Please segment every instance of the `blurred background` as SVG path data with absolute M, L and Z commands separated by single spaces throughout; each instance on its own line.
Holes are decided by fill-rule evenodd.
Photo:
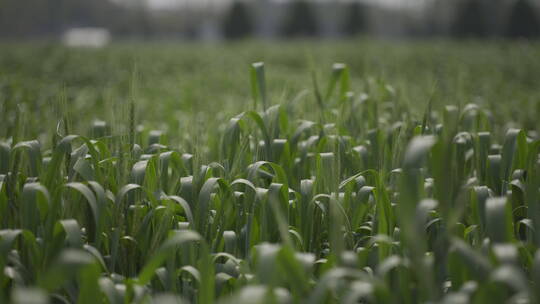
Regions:
M 504 38 L 537 38 L 540 33 L 540 1 L 534 0 L 330 0 L 120 0 L 1 0 L 0 5 L 0 40 L 25 40 L 32 39 L 51 40 L 66 39 L 77 40 L 77 35 L 102 39 L 127 40 L 132 39 L 217 41 L 247 38 L 282 39 L 306 37 L 335 39 L 361 35 L 390 38 L 409 37 Z
M 48 139 L 47 130 L 54 130 L 59 118 L 70 112 L 72 130 L 83 135 L 96 119 L 125 126 L 128 100 L 137 100 L 137 122 L 168 132 L 172 140 L 191 136 L 199 139 L 204 130 L 217 129 L 220 123 L 252 106 L 249 73 L 250 63 L 265 61 L 268 98 L 272 104 L 285 103 L 302 112 L 305 119 L 316 118 L 317 112 L 312 110 L 314 102 L 314 74 L 323 85 L 329 80 L 333 62 L 346 63 L 350 69 L 353 90 L 358 98 L 365 95 L 386 96 L 378 89 L 391 86 L 396 93 L 395 99 L 408 106 L 413 114 L 421 115 L 430 99 L 435 108 L 452 103 L 460 107 L 473 102 L 491 111 L 500 128 L 505 129 L 509 120 L 531 128 L 537 125 L 540 108 L 540 93 L 537 80 L 540 69 L 540 0 L 190 0 L 0 0 L 0 122 L 0 138 L 8 138 L 16 124 L 16 114 L 22 107 L 28 114 L 26 137 Z

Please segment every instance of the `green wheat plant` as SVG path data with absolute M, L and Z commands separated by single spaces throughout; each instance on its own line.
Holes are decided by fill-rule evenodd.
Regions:
M 137 111 L 137 90 L 133 87 L 123 130 L 100 120 L 93 123 L 87 135 L 71 135 L 69 104 L 64 103 L 61 117 L 49 140 L 22 140 L 30 113 L 20 106 L 15 122 L 0 147 L 0 302 L 9 303 L 467 303 L 538 303 L 540 299 L 540 201 L 540 140 L 534 130 L 496 127 L 490 110 L 475 103 L 437 108 L 429 102 L 422 116 L 412 113 L 400 97 L 400 92 L 381 79 L 371 79 L 358 88 L 353 85 L 347 64 L 334 64 L 325 77 L 312 73 L 313 87 L 309 102 L 315 115 L 307 115 L 289 102 L 276 103 L 266 84 L 264 63 L 255 63 L 250 68 L 252 103 L 246 110 L 205 131 L 204 139 L 177 145 L 168 139 L 168 132 L 145 128 L 143 114 Z

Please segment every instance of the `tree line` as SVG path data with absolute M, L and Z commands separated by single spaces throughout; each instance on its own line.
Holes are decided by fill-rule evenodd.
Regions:
M 321 31 L 317 16 L 313 5 L 308 1 L 293 1 L 288 8 L 288 12 L 278 30 L 279 35 L 286 37 L 311 37 L 318 36 Z M 249 5 L 243 1 L 234 1 L 226 14 L 222 29 L 224 37 L 228 39 L 236 39 L 243 38 L 255 35 L 255 23 L 249 9 Z M 367 13 L 368 7 L 358 2 L 352 2 L 346 8 L 344 21 L 340 26 L 340 31 L 345 35 L 353 35 L 366 34 L 368 31 Z
M 534 6 L 532 1 L 528 0 L 515 0 L 511 5 L 507 5 L 507 9 L 497 7 L 498 2 L 501 7 L 506 4 L 501 1 L 468 0 L 460 3 L 458 9 L 455 19 L 450 29 L 451 34 L 457 37 L 474 38 L 482 38 L 494 36 L 503 36 L 511 38 L 538 38 L 540 35 L 540 23 L 538 15 L 538 8 Z M 503 24 L 497 24 L 498 18 L 503 20 Z
M 122 6 L 107 0 L 1 0 L 0 5 L 0 37 L 15 38 L 57 36 L 69 27 L 78 27 L 95 26 L 108 28 L 117 38 L 132 35 L 147 37 L 158 36 L 166 30 L 155 15 L 150 13 L 143 4 L 144 0 L 133 1 L 139 5 Z M 451 3 L 453 7 L 450 13 L 445 9 L 426 9 L 421 31 L 410 30 L 410 34 L 449 36 L 460 38 L 478 38 L 497 37 L 520 38 L 540 38 L 540 23 L 537 8 L 531 0 L 458 0 Z M 316 37 L 322 34 L 321 14 L 316 11 L 316 5 L 307 0 L 293 0 L 287 6 L 285 16 L 279 20 L 277 35 L 284 37 Z M 257 21 L 252 10 L 258 2 L 235 0 L 225 11 L 219 23 L 222 36 L 227 39 L 239 39 L 257 35 Z M 343 4 L 342 15 L 339 19 L 338 34 L 342 36 L 368 35 L 372 32 L 370 26 L 371 7 L 359 2 Z M 433 27 L 428 20 L 438 19 L 439 14 L 451 14 L 450 22 L 441 28 Z M 200 20 L 194 20 L 187 30 L 193 31 Z M 184 21 L 182 26 L 175 27 L 176 31 L 182 31 L 185 26 Z M 434 0 L 433 3 L 444 2 L 448 0 Z
M 532 39 L 540 37 L 540 20 L 538 14 L 538 7 L 534 6 L 531 0 L 516 0 L 512 3 L 502 1 L 480 0 L 462 0 L 455 2 L 455 9 L 450 22 L 443 31 L 435 31 L 429 28 L 429 24 L 423 24 L 427 28 L 418 32 L 422 35 L 429 35 L 452 36 L 456 38 L 484 38 L 500 36 L 510 38 L 527 38 Z M 297 0 L 292 2 L 280 32 L 281 36 L 287 37 L 304 36 L 317 36 L 319 32 L 317 18 L 311 2 L 304 0 Z M 226 38 L 236 39 L 250 36 L 254 34 L 254 21 L 249 11 L 249 6 L 245 1 L 235 0 L 231 6 L 226 16 L 223 28 L 223 33 Z M 340 33 L 345 36 L 352 36 L 360 34 L 369 34 L 369 7 L 358 2 L 354 2 L 347 5 Z M 426 14 L 442 13 L 427 10 Z M 448 1 L 446 0 L 434 0 L 438 1 Z

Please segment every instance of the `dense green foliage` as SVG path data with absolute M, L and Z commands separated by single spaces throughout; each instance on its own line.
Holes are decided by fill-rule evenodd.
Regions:
M 2 52 L 2 128 L 0 150 L 0 270 L 0 302 L 31 303 L 305 303 L 538 303 L 540 275 L 540 201 L 539 128 L 536 121 L 538 97 L 526 76 L 540 63 L 532 59 L 538 48 L 529 44 L 514 48 L 455 46 L 395 45 L 393 57 L 378 58 L 375 54 L 383 45 L 364 44 L 365 59 L 350 57 L 351 65 L 325 63 L 348 52 L 342 45 L 312 51 L 316 68 L 310 76 L 292 73 L 309 69 L 285 47 L 261 55 L 274 65 L 243 65 L 241 60 L 251 60 L 257 45 L 239 45 L 221 49 L 222 58 L 243 58 L 223 65 L 204 64 L 210 51 L 200 47 L 190 60 L 181 57 L 193 49 L 159 51 L 141 48 L 135 66 L 122 47 L 99 51 L 15 48 Z M 203 83 L 184 100 L 174 100 L 181 73 Z M 510 64 L 505 52 L 524 54 Z M 272 93 L 288 83 L 290 91 Z M 219 103 L 236 96 L 240 102 Z M 195 110 L 185 110 L 190 101 Z M 90 122 L 95 117 L 109 120 Z
M 209 130 L 217 129 L 227 118 L 237 114 L 253 103 L 250 97 L 248 66 L 251 62 L 264 61 L 267 65 L 266 76 L 269 100 L 273 103 L 292 101 L 289 106 L 301 112 L 304 119 L 314 119 L 311 70 L 324 80 L 325 70 L 335 62 L 345 62 L 350 69 L 352 86 L 357 93 L 366 90 L 368 80 L 376 81 L 383 80 L 395 87 L 400 99 L 417 117 L 421 116 L 429 98 L 433 99 L 434 110 L 449 104 L 458 106 L 474 102 L 492 113 L 496 128 L 503 128 L 516 122 L 528 129 L 540 130 L 537 118 L 540 114 L 537 73 L 540 69 L 540 49 L 539 44 L 421 42 L 403 42 L 397 43 L 363 40 L 347 42 L 327 42 L 259 43 L 250 42 L 221 45 L 189 44 L 185 45 L 163 44 L 136 44 L 116 45 L 100 50 L 68 49 L 44 45 L 0 45 L 0 123 L 0 138 L 11 137 L 18 103 L 31 115 L 25 122 L 24 141 L 36 138 L 48 143 L 63 110 L 69 111 L 71 130 L 78 134 L 88 134 L 94 120 L 105 120 L 114 130 L 121 131 L 127 120 L 126 101 L 133 96 L 138 104 L 135 115 L 145 127 L 164 130 L 174 148 L 192 146 L 196 134 L 204 144 Z M 218 160 L 215 152 L 209 160 Z M 65 109 L 63 101 L 70 106 Z

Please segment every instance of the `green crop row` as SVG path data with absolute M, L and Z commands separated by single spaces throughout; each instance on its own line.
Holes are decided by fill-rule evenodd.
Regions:
M 27 303 L 371 303 L 535 303 L 540 302 L 540 233 L 540 163 L 538 159 L 540 142 L 533 131 L 510 128 L 501 134 L 489 110 L 472 103 L 461 107 L 449 106 L 435 112 L 431 101 L 418 121 L 391 86 L 374 81 L 363 94 L 354 93 L 346 64 L 335 64 L 324 86 L 313 73 L 315 100 L 311 106 L 314 119 L 306 120 L 293 101 L 272 106 L 267 94 L 264 63 L 252 64 L 250 75 L 253 104 L 219 128 L 208 130 L 208 143 L 193 147 L 191 154 L 170 147 L 162 132 L 137 127 L 134 100 L 128 106 L 129 123 L 125 133 L 114 134 L 105 122 L 95 122 L 89 136 L 71 135 L 67 116 L 60 120 L 50 143 L 20 140 L 26 118 L 19 110 L 9 139 L 0 144 L 0 270 L 0 302 Z M 217 161 L 205 163 L 206 155 L 216 155 Z

